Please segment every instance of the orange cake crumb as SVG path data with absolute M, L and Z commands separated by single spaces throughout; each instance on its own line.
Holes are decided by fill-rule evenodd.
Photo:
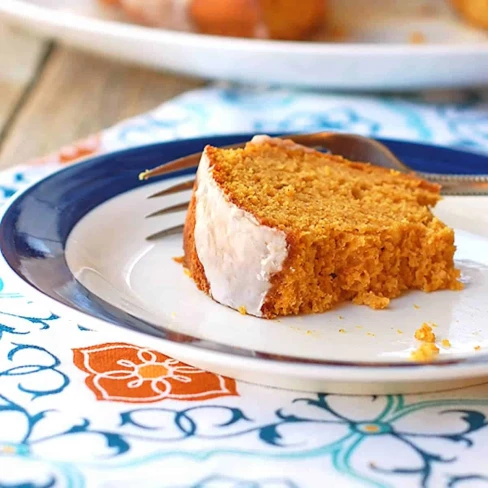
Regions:
M 419 348 L 411 353 L 411 357 L 414 361 L 423 362 L 430 362 L 436 359 L 439 354 L 439 349 L 434 343 L 428 342 L 423 342 L 419 347 Z
M 246 307 L 244 306 L 240 306 L 238 309 L 239 313 L 243 315 L 246 315 L 247 313 Z
M 447 339 L 443 339 L 441 342 L 442 346 L 446 348 L 450 348 L 451 346 L 451 344 L 449 340 Z
M 353 299 L 353 303 L 360 305 L 366 305 L 373 309 L 383 309 L 388 307 L 390 300 L 389 298 L 378 295 L 373 292 L 369 291 L 365 293 L 361 293 L 357 295 Z
M 184 264 L 184 256 L 180 256 L 178 257 L 174 257 L 172 258 L 174 262 L 176 262 L 178 264 Z
M 185 263 L 198 287 L 218 301 L 235 309 L 242 305 L 247 306 L 247 313 L 266 318 L 281 316 L 325 312 L 345 300 L 379 309 L 386 308 L 391 300 L 411 288 L 429 292 L 443 289 L 460 290 L 459 272 L 454 266 L 454 232 L 432 214 L 431 209 L 440 198 L 440 187 L 409 174 L 397 174 L 387 169 L 312 150 L 287 141 L 262 137 L 258 142 L 254 140 L 241 149 L 223 149 L 207 146 L 203 156 L 186 219 L 184 234 Z M 241 275 L 267 261 L 262 256 L 251 262 L 246 260 L 255 248 L 254 241 L 250 241 L 240 262 L 233 261 L 236 255 L 232 247 L 211 246 L 222 234 L 223 223 L 212 229 L 212 208 L 201 209 L 208 201 L 199 196 L 199 187 L 221 191 L 220 205 L 233 205 L 257 226 L 251 231 L 279 234 L 284 244 L 279 248 L 284 256 L 279 267 L 266 279 L 269 286 L 262 299 L 250 304 L 239 298 L 243 288 Z M 199 229 L 205 243 L 206 264 L 213 267 L 213 279 L 227 285 L 214 288 L 203 264 L 195 233 L 198 217 L 204 213 L 207 220 Z M 254 285 L 246 285 L 246 296 L 263 283 L 259 271 L 245 278 Z M 232 275 L 220 276 L 222 263 L 234 265 Z M 237 229 L 239 240 L 239 246 L 247 237 L 249 232 Z
M 420 309 L 420 306 L 419 306 L 415 304 L 412 306 L 416 309 Z
M 420 328 L 416 330 L 414 335 L 416 339 L 422 341 L 432 343 L 434 343 L 436 339 L 435 335 L 433 332 L 432 328 L 429 324 L 425 323 L 424 322 Z
M 474 347 L 475 351 L 476 349 L 477 351 L 481 349 L 482 348 L 478 345 Z

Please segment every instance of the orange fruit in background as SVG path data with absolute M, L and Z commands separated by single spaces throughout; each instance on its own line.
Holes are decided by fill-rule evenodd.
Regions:
M 326 4 L 325 0 L 258 0 L 261 7 L 263 20 L 267 27 L 269 32 L 269 37 L 278 39 L 291 40 L 304 38 L 314 30 L 324 24 L 325 16 Z
M 268 37 L 276 39 L 301 39 L 318 27 L 323 24 L 325 12 L 325 0 L 192 0 L 190 8 L 190 16 L 200 31 L 212 34 L 242 37 Z
M 488 0 L 451 0 L 454 6 L 462 16 L 463 16 L 471 23 L 480 27 L 488 28 Z
M 122 8 L 128 16 L 137 22 L 156 27 L 175 27 L 176 25 L 188 27 L 190 21 L 201 33 L 225 36 L 254 38 L 253 37 L 290 40 L 305 38 L 324 23 L 326 0 L 189 0 L 188 3 L 182 0 L 99 0 L 103 3 L 110 5 L 116 5 Z
M 252 0 L 193 0 L 190 4 L 190 8 L 189 13 L 191 18 L 201 32 L 217 35 L 243 37 L 254 37 L 256 27 L 259 20 L 259 14 L 257 2 Z

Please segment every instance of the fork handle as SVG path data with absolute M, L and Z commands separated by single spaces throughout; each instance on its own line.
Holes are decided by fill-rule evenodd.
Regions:
M 442 185 L 441 192 L 444 195 L 488 195 L 488 175 L 468 175 L 446 174 L 441 174 L 417 172 L 416 174 L 420 177 L 428 181 Z

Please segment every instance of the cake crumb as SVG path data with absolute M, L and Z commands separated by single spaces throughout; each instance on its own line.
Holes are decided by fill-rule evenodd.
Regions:
M 183 264 L 184 262 L 184 256 L 180 256 L 176 257 L 173 257 L 172 259 L 175 263 L 179 264 Z
M 342 320 L 345 318 L 342 316 L 340 314 L 338 318 L 341 320 Z
M 413 305 L 414 309 L 418 309 L 416 310 L 420 309 L 420 306 L 416 304 Z
M 399 334 L 403 334 L 403 331 L 401 329 L 397 329 L 397 333 Z
M 346 333 L 345 329 L 342 328 L 338 330 L 340 331 L 338 332 L 342 333 Z
M 439 349 L 434 343 L 428 342 L 423 342 L 419 347 L 419 348 L 411 353 L 411 359 L 418 362 L 429 362 L 435 360 L 439 354 Z
M 356 327 L 357 329 L 361 329 L 364 327 L 361 325 L 357 325 Z
M 474 347 L 474 350 L 478 351 L 479 350 L 482 348 L 478 345 Z
M 370 332 L 367 332 L 367 336 L 370 336 L 375 337 L 375 334 Z
M 176 318 L 176 312 L 172 312 L 171 315 L 172 318 Z
M 412 44 L 425 44 L 426 42 L 426 37 L 422 32 L 418 31 L 415 31 L 409 34 L 409 43 Z
M 186 276 L 190 277 L 191 279 L 191 273 L 189 269 L 185 267 L 184 266 L 183 270 Z
M 451 344 L 449 340 L 447 339 L 443 339 L 441 342 L 442 346 L 446 348 L 450 348 L 451 346 Z
M 243 315 L 247 315 L 247 310 L 245 306 L 242 306 L 238 307 L 238 309 L 239 313 Z
M 423 323 L 421 327 L 415 331 L 415 332 L 414 336 L 417 340 L 429 343 L 434 343 L 436 339 L 434 332 L 433 334 L 432 328 L 429 324 L 425 323 Z
M 307 330 L 306 333 L 306 335 L 312 335 L 313 333 L 313 331 L 311 330 Z
M 372 292 L 365 292 L 359 294 L 353 298 L 353 303 L 359 305 L 366 305 L 375 310 L 387 308 L 390 302 L 389 298 L 377 295 Z

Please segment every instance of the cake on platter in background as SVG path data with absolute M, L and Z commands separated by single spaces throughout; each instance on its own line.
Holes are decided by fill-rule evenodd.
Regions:
M 124 10 L 131 20 L 146 25 L 156 27 L 173 27 L 184 28 L 192 26 L 201 33 L 226 36 L 286 40 L 298 40 L 307 38 L 323 25 L 325 16 L 326 0 L 169 0 L 99 0 L 103 3 L 120 7 Z
M 368 39 L 368 24 L 371 15 L 378 20 L 370 25 L 377 26 L 369 33 L 376 39 L 377 34 L 382 31 L 381 14 L 385 15 L 386 21 L 391 23 L 396 17 L 402 18 L 413 14 L 419 22 L 411 25 L 412 30 L 407 37 L 409 43 L 422 44 L 430 41 L 422 31 L 422 26 L 426 19 L 432 19 L 439 14 L 439 19 L 450 19 L 454 16 L 476 27 L 488 28 L 488 0 L 427 0 L 407 6 L 399 0 L 389 2 L 385 0 L 382 5 L 370 0 L 370 10 L 364 9 L 368 2 L 359 2 L 348 6 L 328 0 L 133 0 L 98 0 L 103 4 L 123 10 L 129 20 L 146 26 L 215 35 L 235 37 L 282 40 L 310 40 L 332 42 L 343 41 L 355 41 L 357 32 Z M 363 18 L 367 21 L 359 24 L 354 20 L 356 16 Z M 418 23 L 418 30 L 414 30 Z
M 411 289 L 429 292 L 444 289 L 461 290 L 460 272 L 454 266 L 454 231 L 436 218 L 430 210 L 440 198 L 440 187 L 414 176 L 312 150 L 286 140 L 257 136 L 242 149 L 223 149 L 207 146 L 202 155 L 184 229 L 184 264 L 198 287 L 218 302 L 246 314 L 267 318 L 279 316 L 324 312 L 345 300 L 379 309 L 387 307 L 391 299 Z

